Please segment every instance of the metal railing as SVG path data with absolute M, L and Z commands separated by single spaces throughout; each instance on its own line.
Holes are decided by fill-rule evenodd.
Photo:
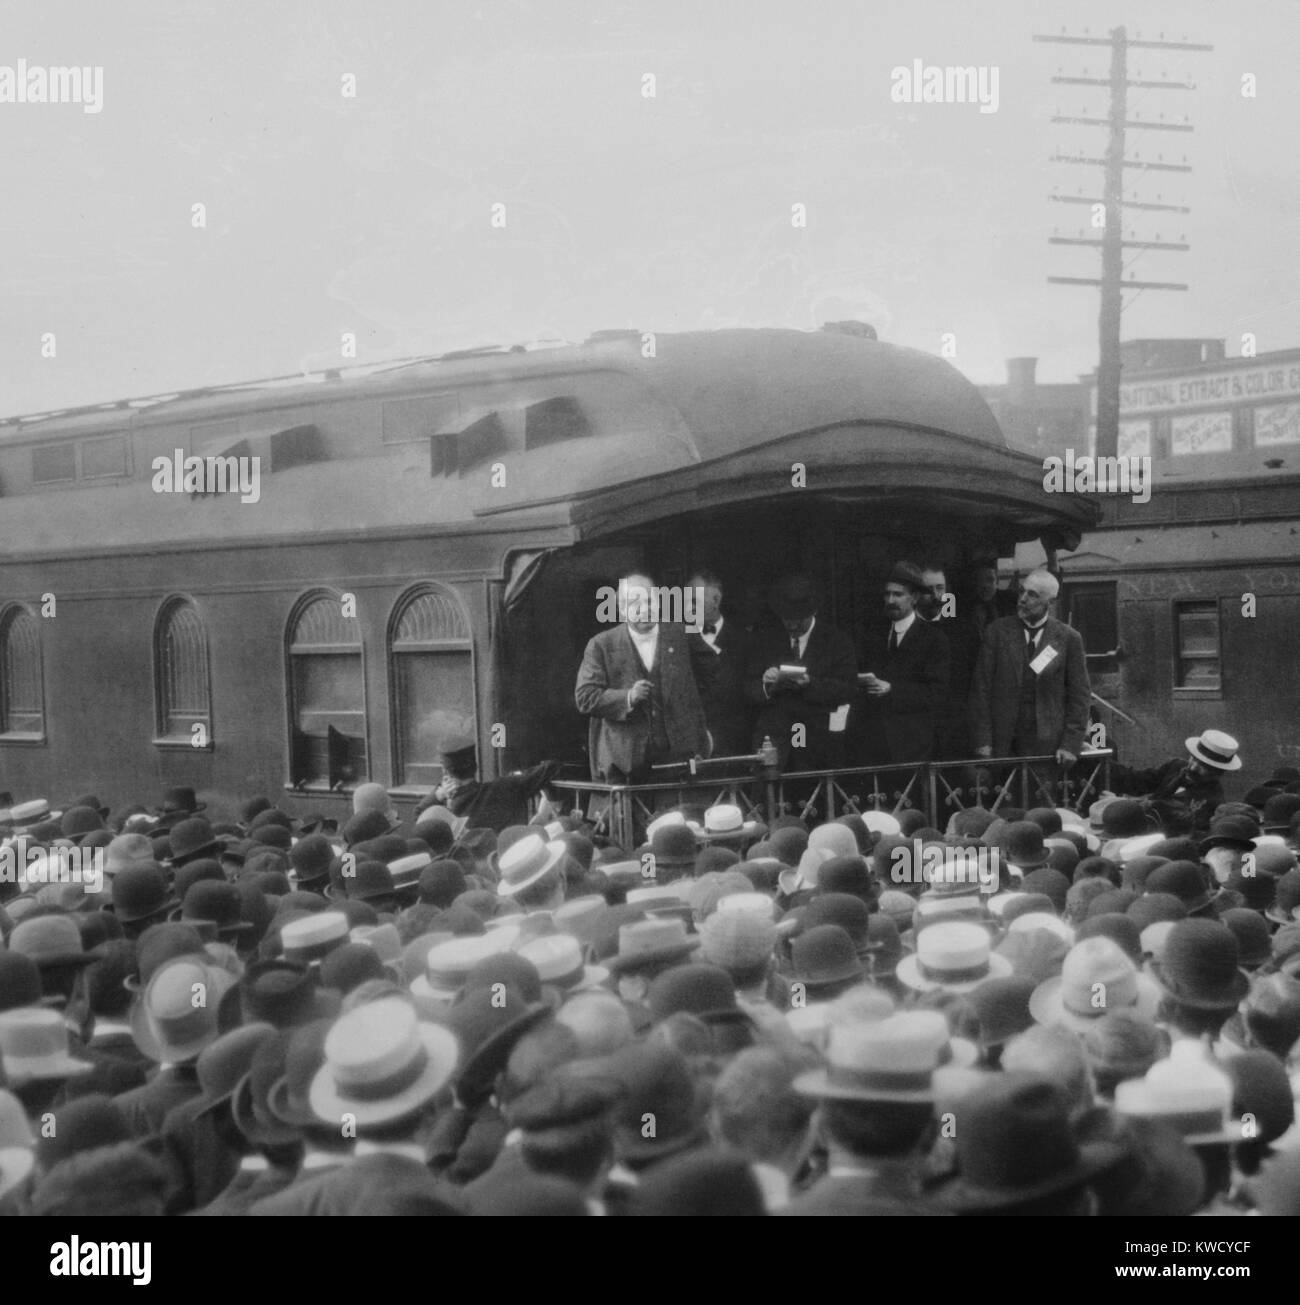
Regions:
M 783 813 L 817 821 L 873 810 L 894 814 L 909 809 L 923 810 L 930 824 L 943 830 L 953 812 L 968 807 L 1064 807 L 1082 811 L 1108 786 L 1111 749 L 1086 750 L 1069 771 L 1061 771 L 1052 755 L 995 758 L 784 772 L 762 767 L 755 756 L 746 774 L 708 775 L 702 765 L 670 780 L 632 785 L 557 779 L 547 787 L 574 794 L 576 807 L 616 844 L 629 849 L 639 844 L 646 825 L 662 810 L 684 804 L 709 807 L 724 802 L 738 806 L 745 815 L 771 823 Z

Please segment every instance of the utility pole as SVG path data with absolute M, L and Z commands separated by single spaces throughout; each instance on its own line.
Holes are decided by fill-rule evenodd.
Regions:
M 1125 158 L 1127 129 L 1191 132 L 1191 124 L 1158 120 L 1128 121 L 1128 88 L 1193 90 L 1193 84 L 1169 81 L 1128 80 L 1128 50 L 1135 49 L 1210 51 L 1212 46 L 1160 40 L 1129 39 L 1123 26 L 1113 29 L 1107 37 L 1077 36 L 1034 36 L 1035 42 L 1110 47 L 1110 65 L 1108 78 L 1055 76 L 1052 83 L 1109 87 L 1111 107 L 1107 118 L 1053 116 L 1055 122 L 1108 128 L 1108 141 L 1103 159 L 1056 154 L 1052 161 L 1104 167 L 1102 197 L 1052 195 L 1054 201 L 1092 205 L 1095 225 L 1101 225 L 1101 239 L 1050 237 L 1050 243 L 1099 247 L 1101 255 L 1101 278 L 1048 277 L 1050 283 L 1098 286 L 1100 291 L 1098 376 L 1095 455 L 1113 457 L 1118 453 L 1121 319 L 1124 289 L 1187 290 L 1184 283 L 1123 280 L 1123 250 L 1129 248 L 1185 252 L 1190 246 L 1182 242 L 1144 241 L 1123 239 L 1123 220 L 1125 208 L 1188 213 L 1186 206 L 1125 200 L 1123 189 L 1124 168 L 1139 168 L 1145 171 L 1191 172 L 1186 164 L 1165 163 L 1160 155 L 1155 162 Z

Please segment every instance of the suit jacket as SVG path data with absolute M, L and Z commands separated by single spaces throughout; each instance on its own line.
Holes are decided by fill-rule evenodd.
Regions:
M 744 691 L 744 678 L 749 641 L 747 633 L 734 617 L 726 617 L 713 645 L 713 655 L 716 672 L 712 685 L 701 694 L 709 730 L 713 739 L 713 753 L 720 756 L 740 754 L 750 747 L 749 710 Z
M 247 1214 L 254 1203 L 283 1191 L 294 1181 L 294 1170 L 270 1166 L 261 1170 L 249 1170 L 241 1168 L 223 1191 L 205 1206 L 189 1211 L 191 1217 L 241 1216 Z
M 891 685 L 890 693 L 878 698 L 862 696 L 873 752 L 881 757 L 880 764 L 922 761 L 931 756 L 937 715 L 943 710 L 949 690 L 950 660 L 948 641 L 940 626 L 917 617 L 892 653 L 888 648 L 889 630 L 872 640 L 866 652 L 866 668 Z
M 143 1140 L 161 1132 L 164 1121 L 169 1112 L 180 1104 L 201 1094 L 196 1067 L 192 1063 L 159 1071 L 155 1077 L 143 1086 L 124 1093 L 116 1099 L 135 1137 Z
M 761 680 L 767 668 L 791 663 L 790 640 L 783 627 L 766 627 L 755 630 L 747 662 L 744 687 L 747 699 L 760 708 L 750 736 L 756 751 L 765 736 L 770 736 L 780 753 L 783 767 L 791 754 L 791 728 L 801 723 L 808 733 L 802 761 L 807 769 L 818 769 L 828 757 L 830 743 L 829 714 L 839 706 L 855 700 L 857 659 L 853 644 L 849 637 L 818 615 L 805 647 L 802 663 L 809 677 L 809 684 L 801 688 L 783 684 L 768 698 Z
M 1187 757 L 1171 759 L 1159 766 L 1145 770 L 1135 770 L 1116 765 L 1112 766 L 1111 787 L 1118 793 L 1166 801 L 1178 801 L 1187 804 L 1198 831 L 1207 829 L 1214 812 L 1225 799 L 1222 783 L 1218 775 L 1192 776 L 1186 774 Z
M 629 774 L 645 762 L 652 731 L 650 710 L 645 702 L 629 709 L 628 692 L 644 674 L 627 626 L 622 624 L 594 636 L 587 645 L 574 688 L 577 709 L 591 719 L 590 731 L 592 774 L 607 775 L 612 765 Z M 660 623 L 656 658 L 662 685 L 665 727 L 672 752 L 684 759 L 696 754 L 709 755 L 709 740 L 698 680 L 707 688 L 712 686 L 714 654 L 698 635 L 690 636 L 681 624 Z
M 448 807 L 454 816 L 467 818 L 470 828 L 488 828 L 499 834 L 509 826 L 527 824 L 529 817 L 528 800 L 553 778 L 562 763 L 556 761 L 545 761 L 523 772 L 487 781 L 474 780 L 460 787 L 449 800 Z
M 61 1104 L 85 1095 L 102 1094 L 115 1097 L 144 1085 L 153 1065 L 136 1046 L 128 1032 L 110 1032 L 102 1035 L 94 1034 L 78 1054 L 93 1063 L 92 1072 L 68 1079 L 55 1102 Z
M 250 1215 L 453 1215 L 463 1213 L 463 1204 L 456 1190 L 440 1180 L 416 1160 L 404 1156 L 382 1152 L 351 1159 L 338 1168 L 325 1170 L 249 1208 Z
M 1004 617 L 992 623 L 986 630 L 971 685 L 970 716 L 973 748 L 989 746 L 995 756 L 1008 756 L 1018 717 L 1023 675 L 1032 674 L 1026 662 L 1024 628 L 1018 617 Z M 1062 748 L 1077 756 L 1082 751 L 1087 725 L 1091 690 L 1081 636 L 1072 628 L 1049 616 L 1039 646 L 1039 653 L 1051 646 L 1058 654 L 1036 679 L 1037 752 L 1047 754 Z
M 240 1155 L 229 1146 L 219 1131 L 217 1113 L 200 1109 L 207 1103 L 201 1096 L 184 1101 L 167 1114 L 158 1139 L 162 1157 L 169 1174 L 165 1213 L 182 1214 L 204 1205 L 218 1197 L 239 1171 Z

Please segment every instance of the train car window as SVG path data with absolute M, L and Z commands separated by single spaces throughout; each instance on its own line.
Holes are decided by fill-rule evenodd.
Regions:
M 206 631 L 197 607 L 187 598 L 176 598 L 166 603 L 160 612 L 155 631 L 155 676 L 157 711 L 157 742 L 212 747 L 212 731 L 209 669 Z
M 364 682 L 360 628 L 355 616 L 346 615 L 340 595 L 317 595 L 300 608 L 291 624 L 289 643 L 289 700 L 292 716 L 291 781 L 295 786 L 324 785 L 332 789 L 363 780 L 368 772 L 365 723 Z
M 560 396 L 529 405 L 525 410 L 525 450 L 529 451 L 557 443 L 588 436 L 591 432 L 590 424 L 577 399 L 571 396 Z
M 1221 690 L 1221 649 L 1219 609 L 1216 600 L 1175 602 L 1176 649 L 1175 688 L 1215 691 Z
M 44 739 L 45 713 L 38 621 L 23 607 L 12 605 L 0 615 L 0 736 L 6 739 L 39 740 Z
M 443 775 L 438 756 L 443 740 L 457 735 L 476 736 L 471 634 L 467 617 L 459 600 L 448 590 L 427 586 L 403 597 L 397 604 L 390 645 L 395 775 L 401 786 L 435 785 Z
M 76 445 L 72 443 L 38 446 L 31 450 L 32 464 L 32 480 L 34 484 L 41 485 L 76 480 Z

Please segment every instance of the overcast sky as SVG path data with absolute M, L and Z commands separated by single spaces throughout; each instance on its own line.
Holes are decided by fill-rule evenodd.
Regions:
M 1213 54 L 1133 52 L 1129 75 L 1194 80 L 1197 91 L 1133 91 L 1130 117 L 1192 118 L 1196 132 L 1132 134 L 1129 156 L 1191 161 L 1191 175 L 1132 172 L 1131 195 L 1189 204 L 1192 214 L 1131 214 L 1137 235 L 1191 240 L 1191 254 L 1145 253 L 1132 264 L 1140 278 L 1191 282 L 1190 293 L 1140 293 L 1126 310 L 1124 336 L 1226 336 L 1230 356 L 1251 330 L 1261 351 L 1300 345 L 1296 53 L 1300 14 L 1293 0 L 1254 0 L 1247 6 L 1167 0 L 1134 3 L 800 0 L 491 0 L 482 4 L 341 0 L 259 3 L 9 0 L 0 39 L 0 66 L 102 65 L 103 108 L 0 103 L 0 415 L 340 365 L 340 334 L 356 332 L 359 361 L 558 336 L 577 342 L 598 328 L 812 327 L 848 316 L 872 321 L 884 339 L 938 353 L 945 332 L 956 336 L 956 364 L 976 382 L 1003 381 L 1006 357 L 1038 355 L 1040 380 L 1071 380 L 1096 365 L 1096 291 L 1047 285 L 1047 275 L 1096 275 L 1096 254 L 1047 244 L 1053 228 L 1076 235 L 1086 209 L 1048 201 L 1052 189 L 1097 194 L 1101 170 L 1049 163 L 1055 150 L 1101 154 L 1103 130 L 1051 124 L 1054 109 L 1104 116 L 1106 91 L 1051 86 L 1056 70 L 1104 74 L 1106 50 L 1033 44 L 1033 33 L 1110 29 L 1214 44 Z M 997 112 L 969 104 L 894 104 L 890 70 L 916 61 L 998 69 Z M 57 357 L 40 357 L 44 332 L 56 334 Z M 192 204 L 206 205 L 206 229 L 192 227 Z M 806 205 L 807 227 L 792 226 L 793 204 Z M 1257 98 L 1240 94 L 1246 73 L 1257 77 Z M 505 229 L 490 225 L 495 203 L 505 204 Z M 356 98 L 342 96 L 344 74 L 356 76 Z M 644 74 L 656 77 L 655 98 L 642 96 Z

